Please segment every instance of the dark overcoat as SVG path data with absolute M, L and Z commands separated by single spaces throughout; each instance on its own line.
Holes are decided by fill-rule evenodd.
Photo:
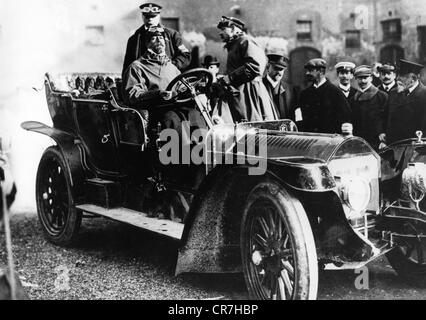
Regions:
M 352 115 L 354 131 L 354 135 L 361 137 L 367 141 L 373 148 L 378 149 L 379 143 L 379 135 L 384 132 L 384 111 L 388 100 L 388 96 L 385 92 L 381 91 L 373 85 L 369 89 L 364 92 L 358 91 L 355 95 L 352 106 Z
M 351 112 L 349 104 L 345 96 L 339 88 L 326 80 L 326 82 L 318 88 L 311 86 L 301 92 L 299 103 L 303 119 L 299 125 L 301 131 L 309 132 L 328 133 L 341 133 L 341 125 L 344 123 L 351 122 Z
M 424 111 L 426 107 L 426 87 L 421 83 L 419 83 L 418 87 L 413 90 L 413 92 L 408 95 L 405 91 L 397 93 L 391 96 L 391 100 L 388 106 L 387 117 L 386 136 L 387 144 L 390 144 L 396 141 L 416 137 L 415 133 L 417 130 L 421 130 L 426 134 L 426 121 L 424 118 L 426 114 Z
M 225 47 L 228 51 L 227 64 L 227 74 L 229 78 L 232 92 L 227 98 L 234 120 L 235 121 L 240 121 L 244 120 L 253 121 L 274 120 L 279 119 L 272 101 L 262 81 L 262 77 L 266 67 L 267 62 L 267 58 L 264 51 L 256 42 L 252 37 L 246 34 L 242 34 L 227 43 Z
M 191 60 L 191 54 L 188 49 L 184 46 L 182 38 L 179 32 L 169 28 L 161 26 L 164 30 L 164 34 L 166 42 L 166 53 L 176 67 L 180 70 L 185 69 L 189 64 Z M 142 25 L 128 40 L 124 61 L 122 75 L 131 64 L 131 63 L 141 57 L 147 50 L 146 43 L 147 31 L 145 25 Z
M 263 82 L 274 104 L 277 114 L 280 119 L 286 119 L 295 120 L 295 107 L 297 103 L 297 95 L 293 87 L 289 84 L 280 82 L 278 86 L 274 88 L 266 76 L 263 78 Z

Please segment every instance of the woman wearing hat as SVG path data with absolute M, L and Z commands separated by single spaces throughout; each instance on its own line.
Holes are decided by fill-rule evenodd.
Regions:
M 227 95 L 227 99 L 234 119 L 234 121 L 253 121 L 274 120 L 279 118 L 267 91 L 262 81 L 262 77 L 266 67 L 267 59 L 264 50 L 257 44 L 253 38 L 245 33 L 245 23 L 236 18 L 223 16 L 218 25 L 219 34 L 223 41 L 228 52 L 227 63 L 227 74 L 220 81 L 229 88 Z

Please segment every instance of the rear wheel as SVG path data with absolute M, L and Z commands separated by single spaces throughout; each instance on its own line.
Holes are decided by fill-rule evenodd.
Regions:
M 262 300 L 266 299 L 283 300 L 316 299 L 318 283 L 318 264 L 315 244 L 309 221 L 300 202 L 283 188 L 274 182 L 264 182 L 257 185 L 250 194 L 246 204 L 242 221 L 241 236 L 241 252 L 244 275 L 247 287 L 251 298 Z
M 407 281 L 415 285 L 426 286 L 426 239 L 412 237 L 414 238 L 398 239 L 398 246 L 386 255 L 391 265 L 398 274 Z
M 40 161 L 37 173 L 36 186 L 36 196 L 38 216 L 44 233 L 48 240 L 54 244 L 63 245 L 68 245 L 72 243 L 78 231 L 81 224 L 81 213 L 75 207 L 70 177 L 70 173 L 65 159 L 60 150 L 56 147 L 50 147 L 44 153 Z

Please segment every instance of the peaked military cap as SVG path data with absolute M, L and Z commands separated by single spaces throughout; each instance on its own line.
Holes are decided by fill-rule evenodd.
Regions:
M 289 60 L 286 56 L 280 54 L 272 53 L 267 55 L 269 63 L 279 68 L 285 69 L 283 68 L 286 68 L 288 66 Z
M 372 70 L 371 66 L 365 65 L 361 65 L 356 68 L 354 73 L 355 77 L 360 77 L 371 76 L 372 74 Z
M 326 62 L 324 59 L 318 58 L 314 58 L 316 59 L 312 59 L 307 62 L 304 67 L 306 69 L 325 69 L 326 67 Z
M 399 67 L 399 73 L 402 75 L 410 73 L 419 74 L 422 69 L 424 68 L 424 65 L 423 65 L 413 62 L 406 60 L 400 59 L 399 62 L 400 62 Z
M 354 63 L 350 62 L 340 62 L 335 65 L 335 68 L 337 72 L 344 71 L 349 71 L 353 73 L 356 66 Z
M 149 16 L 155 16 L 161 13 L 162 6 L 161 8 L 161 6 L 154 3 L 146 3 L 144 4 L 143 4 L 139 7 L 144 15 Z
M 245 29 L 245 23 L 241 20 L 237 18 L 233 17 L 222 16 L 222 17 L 218 24 L 217 28 L 222 29 L 220 28 L 235 26 L 243 30 Z

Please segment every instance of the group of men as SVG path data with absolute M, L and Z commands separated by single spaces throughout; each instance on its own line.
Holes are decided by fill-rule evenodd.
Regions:
M 325 60 L 319 58 L 308 61 L 304 66 L 306 80 L 312 84 L 298 94 L 287 82 L 289 59 L 281 54 L 266 54 L 253 37 L 246 33 L 245 23 L 238 18 L 222 16 L 217 26 L 218 31 L 228 53 L 225 75 L 218 75 L 219 63 L 213 56 L 207 56 L 203 64 L 214 76 L 214 81 L 222 89 L 209 92 L 212 109 L 221 109 L 226 106 L 231 122 L 289 119 L 296 121 L 301 131 L 323 133 L 337 133 L 352 134 L 362 137 L 377 149 L 398 140 L 414 137 L 417 130 L 425 130 L 424 111 L 426 104 L 426 89 L 420 81 L 420 71 L 424 66 L 401 59 L 398 65 L 387 63 L 378 66 L 381 83 L 374 76 L 374 71 L 370 66 L 362 65 L 357 67 L 351 62 L 339 62 L 335 67 L 338 78 L 338 84 L 331 83 L 326 77 L 327 64 Z M 124 99 L 131 105 L 141 105 L 148 99 L 172 100 L 174 93 L 166 91 L 167 85 L 189 65 L 191 58 L 190 52 L 184 45 L 181 36 L 178 32 L 165 27 L 160 22 L 161 6 L 153 3 L 146 3 L 140 6 L 144 23 L 128 41 L 123 68 Z M 351 85 L 354 77 L 357 83 L 357 88 Z

